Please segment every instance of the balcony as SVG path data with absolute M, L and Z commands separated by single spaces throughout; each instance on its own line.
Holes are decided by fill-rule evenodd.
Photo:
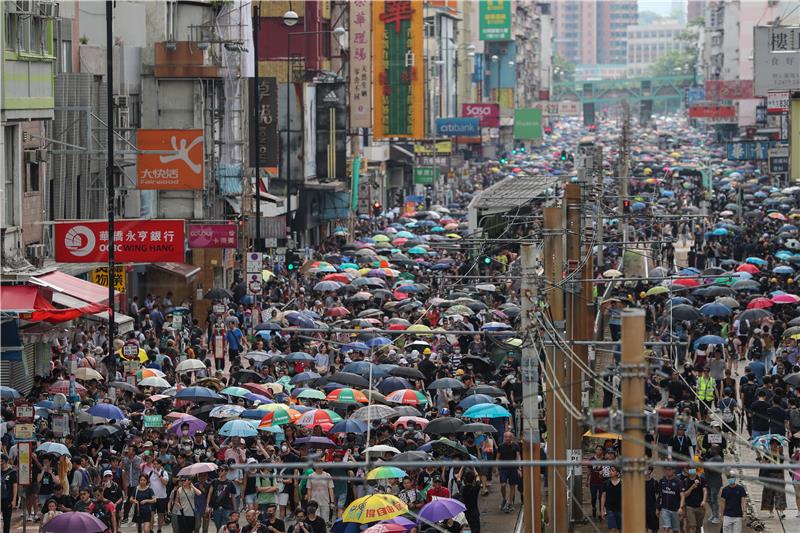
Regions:
M 155 58 L 154 73 L 156 78 L 217 78 L 221 76 L 221 67 L 211 64 L 208 51 L 200 49 L 196 42 L 188 41 L 178 42 L 168 41 L 156 43 L 155 48 Z

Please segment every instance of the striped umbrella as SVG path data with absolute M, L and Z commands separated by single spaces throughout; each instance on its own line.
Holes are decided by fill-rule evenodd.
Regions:
M 423 406 L 427 404 L 428 400 L 421 392 L 411 389 L 402 389 L 395 391 L 386 396 L 386 401 L 389 402 L 415 406 L 419 405 Z
M 345 403 L 368 403 L 368 398 L 361 391 L 350 388 L 340 388 L 329 393 L 325 399 L 329 401 L 333 401 Z
M 327 409 L 314 409 L 302 414 L 296 422 L 296 425 L 314 427 L 312 426 L 325 424 L 331 426 L 342 419 L 338 414 L 331 410 Z

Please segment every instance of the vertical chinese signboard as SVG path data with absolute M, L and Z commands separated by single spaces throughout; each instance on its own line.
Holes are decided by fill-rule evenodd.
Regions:
M 370 4 L 369 0 L 350 0 L 350 29 L 349 33 L 350 61 L 349 69 L 350 77 L 350 125 L 354 128 L 368 128 L 372 126 L 371 86 L 372 82 L 371 57 L 371 43 L 372 21 Z
M 114 288 L 116 292 L 124 293 L 126 288 L 126 267 L 123 265 L 116 265 L 114 275 Z M 100 267 L 92 270 L 90 279 L 94 283 L 105 287 L 109 287 L 109 282 L 108 267 Z
M 754 26 L 753 54 L 755 96 L 767 96 L 770 90 L 790 90 L 800 88 L 800 26 Z
M 511 40 L 511 0 L 481 0 L 479 12 L 479 36 L 480 40 Z
M 259 144 L 250 143 L 250 160 L 253 164 L 256 159 L 256 150 L 258 150 L 259 162 L 262 167 L 277 167 L 279 162 L 278 129 L 277 119 L 278 115 L 277 84 L 276 77 L 261 77 L 259 81 L 259 88 L 254 87 L 254 78 L 251 78 L 250 88 L 251 102 L 255 109 L 254 119 L 250 121 L 250 133 L 251 141 L 255 136 L 255 128 L 258 128 L 259 138 Z
M 137 156 L 138 189 L 163 190 L 204 189 L 204 141 L 203 130 L 139 129 L 137 133 L 136 142 L 139 152 Z
M 373 134 L 376 139 L 389 138 L 424 138 L 424 109 L 426 97 L 424 93 L 423 12 L 424 6 L 422 0 L 376 0 L 372 2 L 373 52 L 373 81 L 374 85 Z

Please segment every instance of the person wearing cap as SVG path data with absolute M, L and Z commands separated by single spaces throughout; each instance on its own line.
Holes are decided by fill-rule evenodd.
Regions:
M 679 511 L 681 504 L 682 483 L 674 474 L 674 470 L 672 466 L 664 466 L 664 475 L 659 482 L 659 499 L 657 509 L 657 513 L 659 516 L 659 524 L 663 533 L 676 532 L 680 531 L 680 522 Z
M 687 476 L 684 482 L 684 487 L 681 493 L 681 500 L 680 508 L 685 516 L 687 529 L 687 533 L 699 533 L 703 525 L 705 514 L 705 508 L 708 498 L 708 487 L 704 477 L 698 474 L 696 468 L 689 468 L 687 471 Z
M 426 503 L 430 503 L 433 499 L 433 497 L 444 498 L 450 498 L 450 491 L 443 485 L 443 481 L 441 477 L 437 476 L 433 478 L 432 486 L 427 492 L 426 499 Z
M 118 529 L 122 517 L 124 497 L 123 491 L 119 484 L 114 481 L 113 470 L 105 470 L 103 473 L 103 478 L 101 488 L 104 498 L 113 504 L 115 509 L 114 516 L 116 520 Z
M 236 498 L 236 489 L 233 483 L 227 478 L 229 469 L 227 465 L 223 464 L 217 470 L 218 477 L 211 484 L 206 505 L 207 510 L 207 514 L 211 514 L 217 530 L 221 529 L 223 524 L 227 523 L 229 515 L 238 508 Z
M 748 495 L 746 489 L 737 482 L 736 472 L 732 470 L 728 473 L 727 484 L 719 493 L 720 507 L 720 511 L 722 515 L 722 533 L 741 533 L 742 529 L 744 512 L 747 507 L 747 501 Z

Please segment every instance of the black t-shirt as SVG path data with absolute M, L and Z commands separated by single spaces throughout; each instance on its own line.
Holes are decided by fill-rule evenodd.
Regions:
M 686 494 L 684 502 L 685 501 L 686 506 L 695 508 L 700 507 L 703 500 L 703 489 L 707 487 L 707 483 L 704 477 L 697 475 L 696 480 L 688 479 L 684 480 L 684 492 L 688 491 L 689 489 L 696 481 L 698 484 L 691 492 Z
M 39 484 L 39 496 L 48 496 L 53 494 L 55 485 L 56 479 L 52 472 L 43 472 L 41 480 Z
M 621 512 L 622 495 L 621 488 L 622 490 L 621 482 L 613 484 L 610 478 L 603 483 L 603 491 L 605 494 L 605 510 L 608 512 Z
M 675 511 L 679 510 L 680 504 L 680 494 L 682 487 L 681 481 L 676 476 L 669 480 L 665 477 L 660 480 L 659 485 L 661 498 L 660 501 L 660 508 Z
M 0 492 L 2 492 L 1 496 L 2 500 L 11 500 L 13 493 L 13 485 L 17 483 L 17 472 L 12 468 L 8 468 L 7 470 L 0 472 Z
M 286 532 L 284 521 L 275 517 L 273 520 L 267 520 L 264 522 L 267 527 L 267 530 L 271 533 L 275 533 L 270 529 L 270 527 L 280 532 Z
M 769 429 L 770 433 L 781 435 L 785 434 L 785 422 L 788 418 L 788 413 L 784 408 L 774 403 L 768 410 L 767 413 L 769 417 Z
M 725 507 L 723 516 L 732 517 L 743 517 L 743 511 L 741 503 L 741 499 L 747 496 L 746 490 L 740 485 L 735 485 L 733 486 L 727 486 L 722 489 L 721 497 L 725 502 Z
M 511 461 L 516 459 L 517 455 L 520 451 L 520 446 L 515 443 L 503 443 L 498 446 L 497 454 L 498 454 L 500 460 L 507 461 Z
M 110 486 L 103 489 L 103 494 L 104 498 L 116 504 L 123 496 L 122 490 L 120 486 L 116 482 L 112 482 Z
M 51 496 L 48 501 L 52 499 L 56 501 L 57 510 L 64 512 L 63 511 L 62 507 L 68 510 L 72 510 L 74 505 L 75 501 L 72 497 L 66 494 L 64 494 L 60 497 Z M 42 514 L 47 513 L 47 502 L 46 500 L 41 510 Z
M 327 527 L 325 521 L 318 514 L 313 520 L 307 517 L 305 521 L 307 525 L 309 530 L 313 533 L 327 533 Z
M 766 401 L 761 400 L 757 400 L 751 404 L 750 409 L 752 416 L 752 429 L 755 431 L 761 431 L 765 432 L 769 430 L 770 425 L 770 421 L 768 413 L 770 406 Z
M 235 486 L 233 482 L 227 479 L 223 481 L 218 479 L 213 481 L 212 486 L 212 491 L 213 491 L 211 503 L 212 509 L 219 508 L 229 510 L 233 509 L 233 504 L 231 500 L 231 496 L 235 496 Z

